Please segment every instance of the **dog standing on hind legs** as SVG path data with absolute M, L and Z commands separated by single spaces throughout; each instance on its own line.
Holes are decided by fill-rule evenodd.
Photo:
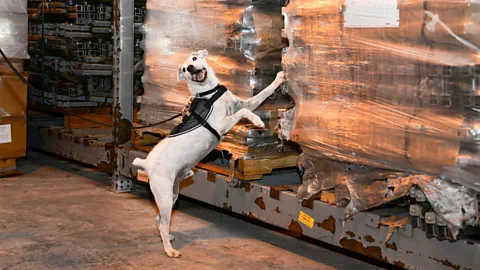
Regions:
M 193 175 L 192 168 L 208 154 L 217 147 L 226 133 L 242 119 L 247 119 L 257 127 L 264 128 L 264 122 L 252 112 L 284 82 L 284 72 L 278 72 L 275 81 L 255 96 L 247 100 L 240 99 L 220 84 L 214 72 L 207 62 L 208 50 L 202 50 L 191 53 L 186 61 L 178 67 L 178 81 L 187 80 L 189 90 L 193 98 L 185 109 L 182 123 L 173 130 L 169 137 L 159 142 L 148 155 L 146 159 L 136 158 L 132 164 L 145 170 L 150 180 L 150 187 L 160 212 L 157 218 L 157 225 L 163 244 L 164 249 L 168 257 L 180 257 L 180 252 L 174 249 L 170 242 L 174 239 L 169 232 L 172 208 L 178 197 L 180 181 Z

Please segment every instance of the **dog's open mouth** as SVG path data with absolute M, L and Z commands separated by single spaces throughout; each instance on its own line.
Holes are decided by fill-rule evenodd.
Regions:
M 192 77 L 192 81 L 197 82 L 204 82 L 207 78 L 207 71 L 204 67 L 203 69 L 201 69 L 192 73 L 191 72 Z

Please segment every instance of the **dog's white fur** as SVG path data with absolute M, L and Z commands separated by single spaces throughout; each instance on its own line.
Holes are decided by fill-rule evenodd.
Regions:
M 173 238 L 169 232 L 172 207 L 178 198 L 180 181 L 193 175 L 192 168 L 208 154 L 218 146 L 219 142 L 215 136 L 205 127 L 201 127 L 182 135 L 164 139 L 154 147 L 145 160 L 138 158 L 134 160 L 133 165 L 144 169 L 150 178 L 150 186 L 160 213 L 157 217 L 157 225 L 166 254 L 170 257 L 180 257 L 180 252 L 174 249 L 170 242 Z M 242 119 L 247 119 L 257 127 L 264 128 L 264 124 L 260 118 L 252 112 L 284 82 L 284 72 L 279 72 L 274 82 L 254 97 L 247 100 L 242 100 L 229 91 L 223 94 L 213 105 L 213 111 L 208 119 L 208 123 L 221 135 L 226 133 Z M 208 66 L 207 61 L 208 52 L 204 50 L 191 53 L 188 59 L 178 68 L 179 76 L 179 81 L 186 80 L 191 94 L 194 95 L 214 88 L 220 83 L 212 69 Z M 201 82 L 195 81 L 194 76 L 187 69 L 191 65 L 197 70 L 206 71 L 206 78 Z M 206 97 L 210 98 L 213 94 Z

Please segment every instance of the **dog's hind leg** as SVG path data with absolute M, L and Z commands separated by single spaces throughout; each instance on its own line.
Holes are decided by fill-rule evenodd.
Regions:
M 164 179 L 152 179 L 151 186 L 151 190 L 154 195 L 156 203 L 160 211 L 159 218 L 157 223 L 159 232 L 163 243 L 164 250 L 168 257 L 180 257 L 181 253 L 173 248 L 170 242 L 170 234 L 169 230 L 171 218 L 173 203 L 173 190 L 172 186 L 175 179 L 162 178 Z M 158 177 L 159 174 L 155 175 Z
M 179 189 L 180 183 L 181 181 L 194 175 L 194 171 L 190 170 L 185 173 L 177 177 L 174 183 L 173 188 L 173 204 L 174 206 L 179 196 Z M 175 237 L 174 236 L 170 234 L 170 241 L 174 241 L 175 239 Z M 158 219 L 160 216 L 159 214 Z M 159 222 L 158 220 L 157 222 Z
M 157 229 L 159 232 L 160 234 L 160 229 L 159 231 L 160 226 L 160 222 L 161 214 L 159 213 L 156 218 Z M 176 239 L 175 238 L 171 233 L 169 236 L 169 241 L 172 242 Z M 161 239 L 163 243 L 163 239 L 161 237 Z
M 193 170 L 190 170 L 178 176 L 175 180 L 173 188 L 173 204 L 175 205 L 179 195 L 179 186 L 181 181 L 194 175 L 194 174 Z M 172 236 L 171 237 L 172 239 Z

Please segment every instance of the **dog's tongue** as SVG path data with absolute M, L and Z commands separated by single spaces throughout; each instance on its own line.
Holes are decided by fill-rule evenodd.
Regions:
M 201 71 L 199 72 L 194 74 L 193 77 L 194 75 L 194 80 L 197 81 L 201 81 L 203 80 L 205 76 L 205 72 Z

